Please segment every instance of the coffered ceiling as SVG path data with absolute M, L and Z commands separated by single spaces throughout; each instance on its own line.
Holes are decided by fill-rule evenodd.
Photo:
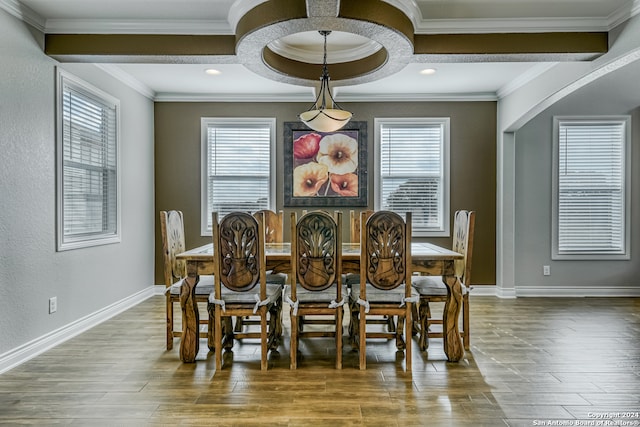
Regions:
M 329 71 L 337 100 L 497 99 L 560 61 L 592 60 L 607 51 L 607 32 L 640 11 L 639 0 L 270 0 L 0 0 L 0 6 L 46 33 L 45 51 L 62 62 L 94 62 L 151 98 L 158 100 L 273 100 L 312 101 L 314 88 L 319 78 L 323 39 L 316 30 L 333 30 L 327 38 Z M 205 74 L 208 69 L 218 70 L 216 75 Z M 420 73 L 426 69 L 435 69 L 433 74 Z

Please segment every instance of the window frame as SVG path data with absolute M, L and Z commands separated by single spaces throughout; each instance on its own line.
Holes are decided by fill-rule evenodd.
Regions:
M 201 236 L 206 237 L 212 236 L 212 230 L 208 225 L 211 218 L 211 214 L 208 210 L 208 129 L 209 125 L 256 126 L 268 126 L 270 130 L 269 159 L 269 192 L 268 209 L 275 210 L 276 178 L 274 173 L 276 157 L 276 118 L 256 117 L 201 117 Z
M 56 221 L 57 251 L 62 251 L 110 244 L 121 243 L 121 172 L 120 101 L 116 98 L 66 71 L 56 66 L 56 200 Z M 115 217 L 115 230 L 111 232 L 92 232 L 79 236 L 65 236 L 64 211 L 64 187 L 65 183 L 64 166 L 64 112 L 63 108 L 65 87 L 69 87 L 76 91 L 84 93 L 88 99 L 93 98 L 97 104 L 114 110 L 115 131 L 113 136 L 115 148 Z M 108 196 L 103 193 L 103 198 Z
M 381 149 L 382 137 L 381 127 L 385 125 L 405 125 L 408 127 L 412 125 L 420 126 L 437 124 L 443 128 L 442 139 L 442 156 L 441 161 L 442 197 L 440 209 L 441 211 L 442 223 L 439 228 L 430 228 L 412 226 L 412 235 L 418 237 L 450 237 L 450 183 L 451 179 L 450 172 L 450 117 L 413 117 L 399 118 L 396 117 L 392 118 L 374 118 L 375 136 L 375 146 L 374 153 L 376 170 L 374 174 L 374 207 L 376 211 L 382 209 L 382 188 L 383 190 L 382 180 Z M 404 212 L 398 212 L 399 214 L 404 215 Z
M 553 119 L 552 176 L 552 260 L 630 260 L 630 246 L 631 236 L 630 229 L 631 207 L 631 116 L 555 116 Z M 598 124 L 606 123 L 611 124 L 622 124 L 624 128 L 623 135 L 624 141 L 622 167 L 623 195 L 622 208 L 624 217 L 622 221 L 623 230 L 622 235 L 623 241 L 620 251 L 605 251 L 591 250 L 581 251 L 573 250 L 561 251 L 559 247 L 559 213 L 560 198 L 559 189 L 559 172 L 560 126 L 565 123 Z

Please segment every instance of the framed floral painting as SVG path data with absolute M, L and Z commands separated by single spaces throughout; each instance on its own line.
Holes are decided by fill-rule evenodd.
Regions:
M 324 133 L 311 130 L 300 122 L 284 122 L 284 207 L 292 207 L 367 206 L 367 185 L 366 154 L 367 129 L 366 122 L 349 122 L 339 131 Z

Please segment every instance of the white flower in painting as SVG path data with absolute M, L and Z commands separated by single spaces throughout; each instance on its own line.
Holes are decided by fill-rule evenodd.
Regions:
M 317 157 L 317 162 L 327 166 L 330 173 L 341 174 L 353 173 L 358 168 L 358 144 L 355 139 L 343 134 L 333 134 L 324 137 L 320 142 L 319 151 Z

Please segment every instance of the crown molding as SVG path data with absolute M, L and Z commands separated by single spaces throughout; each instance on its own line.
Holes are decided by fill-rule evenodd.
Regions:
M 496 93 L 492 92 L 472 93 L 397 93 L 377 94 L 357 93 L 347 93 L 335 94 L 337 103 L 356 102 L 445 102 L 449 101 L 454 102 L 474 102 L 495 101 L 498 99 Z
M 230 35 L 234 34 L 228 22 L 217 20 L 173 20 L 169 19 L 155 20 L 130 20 L 126 19 L 120 20 L 86 19 L 47 19 L 45 29 L 46 34 L 63 34 L 67 33 L 80 34 L 163 34 Z
M 313 102 L 313 95 L 310 91 L 305 93 L 283 94 L 235 94 L 231 93 L 227 94 L 219 93 L 199 93 L 195 94 L 183 93 L 171 93 L 165 92 L 161 93 L 157 93 L 154 99 L 155 102 L 227 102 L 250 103 L 290 102 L 300 102 L 309 103 Z
M 640 0 L 632 0 L 628 6 L 624 6 L 620 8 L 616 11 L 611 14 L 607 19 L 608 23 L 608 28 L 612 29 L 633 17 L 640 13 Z
M 608 18 L 534 18 L 504 19 L 500 18 L 492 19 L 428 19 L 422 20 L 416 28 L 415 34 L 464 34 L 487 33 L 533 33 L 556 32 L 605 31 L 609 30 Z
M 498 99 L 495 93 L 458 93 L 454 94 L 444 93 L 410 93 L 375 94 L 359 93 L 346 93 L 337 97 L 337 101 L 341 103 L 350 102 L 477 102 L 494 101 Z M 241 103 L 294 102 L 308 103 L 314 101 L 311 93 L 288 94 L 263 94 L 259 95 L 253 94 L 196 94 L 174 93 L 157 93 L 153 101 L 158 102 L 237 102 Z
M 156 96 L 156 92 L 149 87 L 121 69 L 118 66 L 110 64 L 96 63 L 95 65 L 124 84 L 138 92 L 149 99 L 154 100 Z
M 227 21 L 214 20 L 111 20 L 45 19 L 34 11 L 16 0 L 0 0 L 0 8 L 44 33 L 115 33 L 152 34 L 233 34 L 238 21 L 245 13 L 267 0 L 237 0 L 230 8 Z M 608 16 L 597 18 L 557 18 L 505 19 L 423 19 L 420 9 L 413 0 L 382 0 L 403 12 L 413 23 L 416 34 L 505 32 L 591 31 L 608 31 L 640 13 L 640 0 L 633 0 Z
M 558 62 L 549 62 L 547 63 L 543 63 L 537 64 L 533 67 L 510 82 L 506 85 L 498 89 L 497 94 L 498 100 L 510 94 L 520 88 L 555 66 Z
M 0 0 L 0 8 L 3 9 L 12 15 L 35 28 L 43 32 L 45 31 L 45 26 L 46 20 L 36 13 L 36 12 L 20 3 L 18 0 Z

